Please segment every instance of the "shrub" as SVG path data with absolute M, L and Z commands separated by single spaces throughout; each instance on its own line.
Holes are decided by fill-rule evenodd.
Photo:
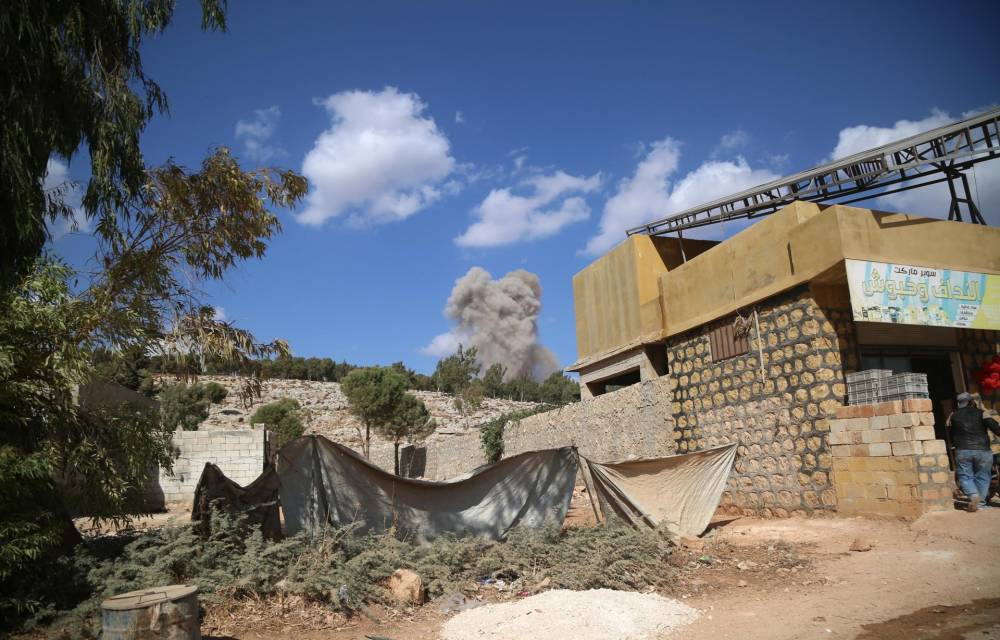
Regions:
M 219 383 L 213 381 L 205 384 L 204 387 L 206 394 L 212 404 L 220 404 L 228 395 L 228 389 Z
M 563 405 L 580 400 L 580 388 L 578 383 L 561 372 L 557 371 L 552 374 L 541 383 L 539 387 L 539 398 L 541 402 L 553 405 Z
M 479 426 L 481 446 L 488 463 L 496 463 L 503 457 L 504 449 L 503 439 L 505 427 L 508 422 L 515 421 L 553 409 L 550 405 L 542 405 L 532 408 L 504 414 Z
M 210 401 L 204 386 L 199 384 L 188 385 L 183 383 L 178 383 L 164 388 L 160 395 L 160 412 L 163 425 L 172 429 L 179 427 L 185 430 L 197 430 L 199 424 L 207 418 L 209 414 Z
M 254 412 L 250 419 L 250 424 L 264 424 L 266 428 L 276 433 L 279 447 L 285 443 L 302 435 L 304 431 L 304 427 L 301 417 L 300 404 L 294 398 L 284 398 L 275 402 L 263 405 Z
M 338 529 L 330 528 L 313 536 L 302 534 L 272 543 L 226 512 L 214 512 L 208 528 L 200 524 L 166 528 L 140 534 L 126 544 L 107 539 L 85 542 L 73 556 L 56 562 L 59 585 L 39 574 L 36 582 L 58 598 L 35 619 L 45 624 L 57 620 L 48 630 L 72 629 L 81 636 L 99 630 L 100 601 L 107 596 L 159 584 L 198 583 L 202 601 L 209 606 L 225 606 L 228 598 L 259 598 L 299 596 L 310 602 L 327 603 L 345 612 L 361 610 L 364 604 L 396 605 L 382 585 L 396 569 L 412 569 L 421 576 L 429 597 L 435 598 L 485 576 L 529 584 L 549 578 L 554 588 L 638 590 L 666 587 L 671 583 L 675 570 L 665 561 L 673 545 L 661 532 L 622 526 L 598 527 L 566 530 L 517 528 L 501 543 L 478 537 L 442 537 L 429 544 L 415 545 L 388 535 L 358 534 L 353 525 Z M 343 586 L 349 598 L 342 602 L 338 595 Z

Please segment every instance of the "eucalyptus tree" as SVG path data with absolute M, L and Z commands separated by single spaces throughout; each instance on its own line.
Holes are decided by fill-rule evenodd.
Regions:
M 89 272 L 77 273 L 48 255 L 37 260 L 15 287 L 0 293 L 0 611 L 27 606 L 16 581 L 30 574 L 29 565 L 64 549 L 76 534 L 68 518 L 71 512 L 122 523 L 143 510 L 142 493 L 152 466 L 170 467 L 170 429 L 160 424 L 155 414 L 143 415 L 136 411 L 90 410 L 75 402 L 75 390 L 95 373 L 94 355 L 160 352 L 179 364 L 212 353 L 247 374 L 242 394 L 246 400 L 260 393 L 260 358 L 289 354 L 285 341 L 261 342 L 249 332 L 217 319 L 213 309 L 202 304 L 201 285 L 221 278 L 239 262 L 264 256 L 268 241 L 281 227 L 274 209 L 295 205 L 306 193 L 306 180 L 292 172 L 272 169 L 244 171 L 224 148 L 211 154 L 196 172 L 172 163 L 148 172 L 144 188 L 113 215 L 104 216 L 94 231 L 97 247 Z
M 139 143 L 140 135 L 153 116 L 169 109 L 166 94 L 144 71 L 140 50 L 145 40 L 162 32 L 172 22 L 175 0 L 5 0 L 0 19 L 0 180 L 0 288 L 10 288 L 40 254 L 46 238 L 46 222 L 73 214 L 57 187 L 47 191 L 43 185 L 51 157 L 71 158 L 82 149 L 89 155 L 89 174 L 82 203 L 88 217 L 114 215 L 125 202 L 137 195 L 146 184 L 146 169 Z M 203 29 L 226 30 L 226 0 L 201 0 Z
M 306 193 L 305 179 L 291 171 L 269 168 L 245 172 L 226 149 L 213 150 L 195 171 L 170 161 L 155 169 L 146 166 L 139 137 L 153 116 L 168 111 L 167 95 L 144 71 L 140 49 L 146 40 L 163 32 L 173 19 L 175 0 L 7 0 L 0 11 L 0 308 L 0 617 L 38 605 L 25 585 L 38 566 L 77 537 L 69 512 L 124 522 L 144 508 L 139 499 L 151 467 L 171 465 L 170 432 L 153 416 L 130 410 L 86 409 L 77 402 L 75 390 L 96 374 L 95 352 L 106 362 L 108 355 L 160 353 L 186 372 L 185 363 L 212 357 L 248 374 L 241 394 L 247 402 L 260 392 L 260 358 L 288 355 L 288 345 L 280 340 L 261 342 L 249 332 L 217 319 L 213 309 L 203 304 L 202 285 L 221 278 L 240 261 L 261 258 L 280 225 L 276 211 L 296 204 Z M 46 190 L 45 179 L 52 159 L 75 160 L 86 155 L 88 177 L 80 205 L 92 227 L 97 249 L 85 269 L 78 273 L 43 252 L 49 224 L 74 214 L 63 184 Z M 203 29 L 226 30 L 226 0 L 200 0 Z

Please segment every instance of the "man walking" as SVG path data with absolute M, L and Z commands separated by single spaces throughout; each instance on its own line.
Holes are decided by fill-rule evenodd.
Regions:
M 969 498 L 967 510 L 972 513 L 987 505 L 993 457 L 987 428 L 1000 438 L 1000 424 L 992 418 L 983 416 L 983 411 L 972 403 L 972 396 L 964 391 L 956 397 L 958 409 L 953 412 L 949 419 L 952 442 L 956 452 L 957 480 L 960 488 Z

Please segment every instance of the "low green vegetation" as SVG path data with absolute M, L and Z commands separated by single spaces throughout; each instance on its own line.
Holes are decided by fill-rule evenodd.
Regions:
M 161 420 L 164 426 L 172 430 L 179 428 L 186 430 L 197 430 L 200 423 L 208 418 L 211 401 L 204 385 L 196 384 L 177 383 L 164 387 L 159 397 Z
M 488 463 L 496 463 L 503 457 L 504 449 L 503 441 L 505 426 L 509 423 L 540 413 L 554 409 L 552 405 L 541 405 L 534 408 L 507 413 L 480 425 L 480 443 Z
M 204 384 L 198 383 L 188 384 L 182 382 L 165 385 L 159 393 L 160 411 L 160 418 L 164 426 L 172 430 L 179 428 L 186 430 L 197 430 L 201 422 L 208 418 L 210 405 L 220 403 L 228 394 L 228 390 L 223 386 L 215 382 Z
M 205 384 L 204 386 L 206 395 L 212 404 L 220 404 L 228 395 L 228 390 L 222 385 L 213 381 Z
M 305 432 L 301 414 L 301 408 L 299 402 L 292 398 L 284 398 L 275 402 L 260 406 L 250 417 L 250 425 L 263 424 L 276 434 L 279 447 L 289 441 L 299 437 Z
M 552 586 L 577 590 L 603 588 L 630 590 L 664 587 L 672 581 L 672 570 L 665 560 L 673 544 L 659 532 L 621 527 L 602 527 L 575 529 L 515 529 L 503 543 L 476 538 L 443 537 L 427 545 L 417 545 L 386 535 L 358 535 L 352 528 L 330 529 L 315 538 L 301 535 L 278 542 L 265 541 L 258 531 L 251 532 L 227 514 L 215 512 L 210 520 L 211 530 L 200 524 L 157 530 L 124 541 L 107 539 L 87 542 L 30 585 L 32 597 L 45 603 L 27 623 L 55 634 L 63 630 L 78 637 L 94 637 L 99 628 L 99 603 L 110 595 L 161 584 L 198 583 L 201 601 L 207 606 L 224 606 L 233 599 L 299 596 L 349 614 L 372 602 L 398 606 L 381 584 L 397 569 L 411 569 L 421 576 L 429 598 L 444 596 L 487 576 L 510 582 L 520 579 L 526 587 L 548 578 Z
M 303 357 L 287 355 L 271 359 L 259 361 L 260 373 L 267 378 L 338 382 L 359 366 L 345 362 L 337 362 L 329 358 Z M 226 359 L 208 355 L 200 360 L 179 363 L 170 359 L 154 356 L 150 359 L 149 366 L 151 372 L 179 375 L 238 375 L 246 373 L 241 367 Z
M 156 384 L 151 371 L 152 361 L 150 357 L 135 347 L 116 353 L 102 347 L 95 348 L 92 355 L 95 378 L 116 383 L 148 397 L 155 397 L 160 390 Z
M 503 398 L 520 401 L 560 405 L 580 400 L 579 386 L 576 381 L 557 371 L 540 381 L 524 376 L 508 378 L 508 372 L 504 366 L 498 363 L 491 366 L 480 376 L 481 368 L 476 347 L 466 349 L 460 344 L 455 354 L 441 359 L 430 379 L 431 389 L 453 394 L 462 402 L 468 404 L 465 396 L 478 397 Z
M 507 370 L 500 364 L 495 364 L 483 371 L 477 360 L 476 347 L 463 349 L 439 361 L 433 374 L 428 376 L 408 368 L 401 361 L 384 368 L 398 375 L 406 389 L 413 391 L 438 391 L 466 397 L 465 403 L 476 398 L 499 398 L 559 405 L 580 400 L 578 382 L 556 371 L 541 381 L 528 377 L 507 378 Z M 367 367 L 327 358 L 287 356 L 261 360 L 251 365 L 236 363 L 208 354 L 198 359 L 189 359 L 182 362 L 159 356 L 135 356 L 126 354 L 117 359 L 115 366 L 107 365 L 107 378 L 151 396 L 152 374 L 170 374 L 180 376 L 215 375 L 243 375 L 253 371 L 265 378 L 337 382 L 342 383 L 353 372 Z

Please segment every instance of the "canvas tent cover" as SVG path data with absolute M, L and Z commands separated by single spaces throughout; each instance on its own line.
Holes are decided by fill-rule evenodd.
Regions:
M 477 535 L 499 540 L 516 526 L 561 525 L 571 500 L 578 468 L 578 455 L 572 447 L 524 453 L 480 469 L 472 475 L 457 482 L 443 483 L 402 478 L 381 470 L 350 449 L 319 436 L 305 436 L 287 444 L 278 453 L 276 464 L 286 533 L 291 536 L 303 530 L 312 531 L 328 523 L 336 527 L 358 522 L 361 531 L 381 533 L 395 527 L 396 531 L 419 541 L 427 541 L 444 534 Z
M 736 455 L 736 443 L 726 446 L 688 454 L 654 459 L 602 464 L 586 460 L 586 469 L 605 518 L 617 516 L 635 526 L 645 525 L 651 527 L 663 526 L 680 536 L 693 537 L 700 535 L 708 525 L 719 502 Z
M 251 523 L 260 524 L 264 537 L 274 540 L 280 539 L 282 535 L 279 508 L 279 478 L 273 469 L 268 470 L 244 488 L 227 477 L 219 467 L 209 462 L 205 466 L 195 490 L 192 512 L 192 520 L 198 521 L 209 516 L 211 504 L 230 512 L 246 515 Z
M 228 479 L 217 466 L 207 463 L 196 490 L 192 519 L 202 519 L 213 501 L 233 512 L 248 513 L 253 521 L 261 523 L 268 538 L 280 538 L 279 496 L 286 535 L 357 523 L 360 532 L 382 533 L 394 529 L 399 534 L 423 543 L 444 534 L 483 536 L 499 540 L 516 526 L 561 525 L 569 506 L 581 459 L 584 463 L 585 478 L 599 501 L 605 520 L 617 517 L 634 526 L 663 526 L 681 536 L 699 536 L 707 526 L 720 499 L 736 454 L 736 445 L 665 458 L 604 464 L 580 458 L 573 447 L 527 452 L 478 469 L 455 482 L 430 482 L 399 477 L 377 468 L 349 448 L 313 434 L 289 442 L 278 453 L 275 466 L 245 488 Z

